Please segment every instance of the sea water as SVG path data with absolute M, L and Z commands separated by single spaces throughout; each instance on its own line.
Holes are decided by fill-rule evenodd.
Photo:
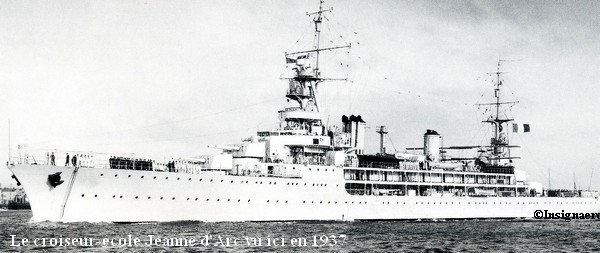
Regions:
M 22 251 L 57 252 L 143 252 L 147 251 L 178 252 L 224 251 L 267 252 L 311 251 L 362 252 L 423 251 L 436 252 L 473 251 L 498 252 L 549 251 L 600 251 L 600 222 L 596 220 L 534 220 L 524 219 L 502 220 L 380 221 L 348 222 L 225 222 L 211 223 L 197 222 L 139 223 L 124 224 L 102 223 L 76 223 L 30 222 L 31 211 L 1 211 L 0 216 L 0 252 Z

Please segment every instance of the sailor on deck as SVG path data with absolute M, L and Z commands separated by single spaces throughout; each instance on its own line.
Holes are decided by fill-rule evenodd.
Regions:
M 65 165 L 63 166 L 68 167 L 70 163 L 70 158 L 68 153 L 66 154 L 66 158 Z

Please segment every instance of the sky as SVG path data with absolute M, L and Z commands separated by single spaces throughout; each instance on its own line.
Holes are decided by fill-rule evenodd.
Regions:
M 286 72 L 284 53 L 311 46 L 312 24 L 306 13 L 318 9 L 318 1 L 9 1 L 0 3 L 0 153 L 0 161 L 7 161 L 10 119 L 11 151 L 16 154 L 18 144 L 42 148 L 123 153 L 163 160 L 172 157 L 188 157 L 214 152 L 208 145 L 237 143 L 258 131 L 273 128 L 278 121 L 277 111 L 286 106 L 286 81 L 280 79 Z M 353 44 L 350 53 L 323 55 L 323 59 L 341 58 L 347 67 L 336 69 L 350 81 L 322 83 L 320 87 L 319 99 L 329 125 L 340 124 L 341 115 L 360 114 L 367 123 L 367 152 L 377 152 L 379 140 L 374 127 L 385 124 L 390 131 L 388 144 L 397 150 L 422 146 L 425 131 L 432 128 L 442 135 L 446 146 L 486 144 L 490 130 L 481 124 L 486 110 L 475 105 L 492 100 L 493 82 L 488 73 L 495 71 L 501 58 L 506 100 L 520 102 L 504 111 L 517 122 L 531 124 L 531 132 L 511 135 L 511 142 L 522 147 L 513 151 L 516 166 L 528 173 L 530 180 L 548 184 L 550 172 L 552 187 L 573 188 L 573 181 L 582 188 L 600 189 L 600 170 L 598 166 L 600 143 L 600 119 L 597 114 L 600 80 L 600 2 L 594 1 L 332 1 L 324 2 L 332 11 L 327 13 L 327 25 L 323 30 L 324 45 Z M 0 185 L 11 184 L 10 172 L 4 166 L 0 170 Z

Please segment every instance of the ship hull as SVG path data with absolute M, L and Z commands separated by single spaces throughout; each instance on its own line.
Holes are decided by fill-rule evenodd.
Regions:
M 502 197 L 413 196 L 400 196 L 350 195 L 345 191 L 342 168 L 330 166 L 299 168 L 305 176 L 297 178 L 260 177 L 162 172 L 89 168 L 80 168 L 39 165 L 15 165 L 8 167 L 22 184 L 30 200 L 34 221 L 85 222 L 161 222 L 191 220 L 215 222 L 222 221 L 281 221 L 304 220 L 385 220 L 408 219 L 463 219 L 486 218 L 533 218 L 535 210 L 545 210 L 549 212 L 600 213 L 600 202 L 595 198 Z M 60 172 L 62 183 L 54 188 L 50 183 L 47 176 Z

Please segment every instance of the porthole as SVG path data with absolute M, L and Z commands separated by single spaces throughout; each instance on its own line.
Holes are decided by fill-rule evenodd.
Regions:
M 319 168 L 317 168 L 317 171 L 319 171 Z
M 277 203 L 280 201 L 276 200 L 276 204 Z
M 82 194 L 81 197 L 84 197 L 86 195 Z
M 195 201 L 199 200 L 197 199 L 199 198 L 195 198 Z
M 128 175 L 128 178 L 131 178 L 131 175 Z
M 262 182 L 261 180 L 260 184 L 264 183 Z
M 168 177 L 165 177 L 165 180 L 168 180 Z
M 209 201 L 209 198 L 207 198 L 206 201 Z
M 172 200 L 175 200 L 175 197 L 173 197 Z
M 177 179 L 178 180 L 180 180 L 179 176 Z
M 220 199 L 217 199 L 217 201 L 220 201 Z
M 105 174 L 100 174 L 100 176 L 103 176 Z
M 306 203 L 306 201 L 303 201 L 303 203 Z
M 238 203 L 239 202 L 242 200 L 238 199 Z
M 204 179 L 200 178 L 199 181 L 202 181 Z
M 327 169 L 324 170 L 327 171 Z
M 113 195 L 112 198 L 116 198 L 116 195 Z
M 288 203 L 287 199 L 285 202 L 286 203 Z
M 148 195 L 148 199 L 151 199 L 150 195 L 149 197 Z
M 93 196 L 95 197 L 99 196 L 97 195 L 97 194 Z
M 232 181 L 231 179 L 231 183 L 234 183 L 233 179 Z
M 163 200 L 163 197 L 160 197 L 161 200 Z
M 123 195 L 121 195 L 120 198 L 123 198 Z
M 211 179 L 210 182 L 213 182 L 213 179 Z
M 250 199 L 247 201 L 250 202 Z
M 322 201 L 318 202 L 321 204 L 322 204 Z
M 144 178 L 144 176 L 141 176 L 141 178 Z
M 219 181 L 221 182 L 225 181 L 223 180 Z
M 267 200 L 267 203 L 271 202 L 269 201 L 271 200 Z
M 117 177 L 119 175 L 116 174 L 113 176 Z
M 190 198 L 185 199 L 188 200 L 190 200 Z
M 135 196 L 135 199 L 138 199 L 138 196 Z
M 191 181 L 191 178 L 189 178 L 188 181 Z
M 154 176 L 153 179 L 156 179 L 158 177 Z
M 226 200 L 229 202 L 230 202 L 230 199 Z

